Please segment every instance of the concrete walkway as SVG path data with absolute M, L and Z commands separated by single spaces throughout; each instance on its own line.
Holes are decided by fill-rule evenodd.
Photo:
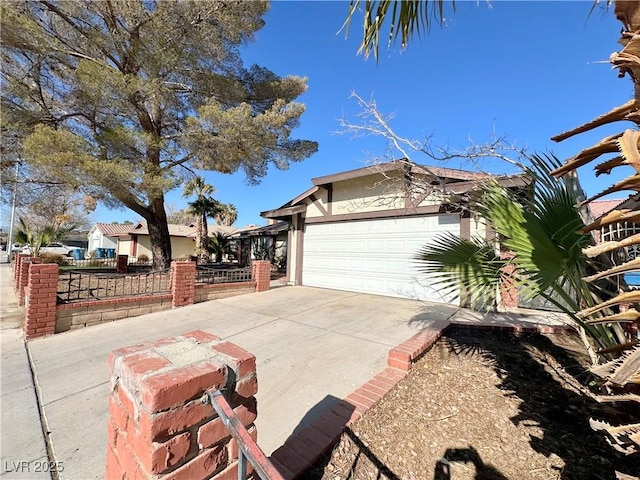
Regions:
M 0 266 L 0 367 L 0 447 L 1 465 L 0 476 L 3 480 L 15 478 L 27 479 L 50 478 L 48 471 L 48 460 L 31 370 L 23 338 L 22 327 L 25 312 L 17 305 L 12 282 L 10 265 L 3 262 Z
M 258 380 L 258 442 L 267 455 L 279 447 L 290 435 L 311 422 L 386 366 L 388 350 L 407 339 L 435 320 L 448 319 L 456 321 L 513 324 L 541 320 L 516 314 L 508 316 L 480 315 L 446 305 L 306 287 L 284 287 L 265 292 L 235 297 L 147 315 L 34 340 L 28 344 L 54 460 L 62 465 L 61 478 L 79 479 L 102 478 L 105 464 L 108 384 L 108 354 L 115 349 L 200 329 L 234 342 L 256 355 Z M 29 385 L 28 362 L 18 330 L 12 330 L 11 342 L 16 360 L 13 372 L 5 362 L 5 348 L 3 335 L 2 457 L 11 460 L 43 458 L 45 452 L 33 390 Z M 18 363 L 26 374 L 21 388 L 11 388 L 29 394 L 32 408 L 23 412 L 28 418 L 24 419 L 8 408 L 5 416 L 5 377 L 18 371 Z M 22 431 L 28 431 L 31 453 L 19 446 L 5 451 L 5 429 L 9 440 Z M 27 399 L 19 399 L 15 405 L 27 405 Z

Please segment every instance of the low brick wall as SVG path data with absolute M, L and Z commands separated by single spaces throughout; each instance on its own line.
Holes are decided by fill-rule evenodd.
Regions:
M 195 292 L 195 303 L 205 302 L 206 301 L 220 299 L 240 295 L 252 293 L 256 291 L 256 282 L 240 282 L 238 283 L 228 283 L 209 285 L 196 285 Z
M 57 305 L 56 298 L 58 278 L 58 264 L 46 264 L 36 267 L 40 259 L 18 255 L 15 268 L 16 287 L 20 304 L 28 303 L 25 325 L 25 336 L 27 340 L 38 337 L 86 327 L 207 301 L 262 291 L 269 289 L 270 272 L 266 267 L 270 262 L 256 262 L 253 281 L 195 286 L 196 266 L 194 262 L 172 262 L 171 281 L 171 292 L 163 293 L 93 300 Z
M 59 333 L 127 318 L 170 309 L 172 308 L 172 297 L 170 293 L 161 295 L 119 298 L 83 302 L 59 305 L 57 309 L 55 333 Z

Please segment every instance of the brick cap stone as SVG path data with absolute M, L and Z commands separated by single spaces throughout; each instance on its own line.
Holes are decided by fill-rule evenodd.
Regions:
M 141 408 L 150 414 L 172 408 L 184 402 L 185 398 L 195 399 L 203 395 L 205 391 L 214 388 L 237 390 L 239 394 L 247 394 L 247 385 L 251 385 L 257 392 L 257 384 L 255 374 L 255 356 L 238 346 L 223 341 L 216 336 L 200 330 L 196 330 L 182 335 L 136 345 L 113 351 L 110 355 L 109 361 L 112 373 L 112 391 L 123 389 L 128 392 L 132 398 L 138 399 L 135 406 L 135 416 L 137 417 Z

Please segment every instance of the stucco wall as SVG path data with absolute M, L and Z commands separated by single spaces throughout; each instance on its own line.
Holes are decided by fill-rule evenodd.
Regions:
M 117 241 L 115 237 L 109 237 L 105 236 L 96 228 L 90 232 L 88 239 L 88 244 L 87 249 L 89 253 L 93 252 L 97 248 L 117 248 Z
M 179 237 L 172 237 L 171 241 L 172 249 L 172 259 L 187 259 L 189 256 L 194 255 L 195 249 L 195 242 L 193 238 Z M 150 260 L 152 257 L 151 246 L 150 241 L 150 237 L 146 235 L 138 237 L 137 253 L 136 256 L 146 255 Z M 118 253 L 130 255 L 130 246 L 127 246 L 126 250 Z
M 325 211 L 328 211 L 328 192 L 325 188 L 320 188 L 314 195 L 317 199 L 317 201 L 308 204 L 306 212 L 306 217 L 322 217 L 323 213 L 320 207 L 324 208 Z
M 470 236 L 475 237 L 486 238 L 487 230 L 486 220 L 478 215 L 472 214 L 470 221 Z
M 348 214 L 370 211 L 383 211 L 383 210 L 404 208 L 405 202 L 404 192 L 402 190 L 402 179 L 395 174 L 395 178 L 386 178 L 380 174 L 374 175 L 338 182 L 333 185 L 333 198 L 332 211 L 333 215 Z

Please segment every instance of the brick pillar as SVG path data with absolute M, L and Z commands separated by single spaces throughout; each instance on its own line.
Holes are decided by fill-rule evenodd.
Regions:
M 50 335 L 55 333 L 56 318 L 56 303 L 59 268 L 57 264 L 39 264 L 24 262 L 29 266 L 28 275 L 28 280 L 26 290 L 26 310 L 24 330 L 25 337 L 27 340 L 46 335 Z
M 111 390 L 109 401 L 108 441 L 105 479 L 205 479 L 224 480 L 237 478 L 237 446 L 211 404 L 201 402 L 205 391 L 226 387 L 225 396 L 236 415 L 252 436 L 256 437 L 255 421 L 257 414 L 255 395 L 257 391 L 254 356 L 243 349 L 206 332 L 196 331 L 179 336 L 113 351 L 110 356 Z
M 518 307 L 518 292 L 517 283 L 511 277 L 515 270 L 514 264 L 510 264 L 501 269 L 502 275 L 501 274 L 500 295 L 500 305 L 505 308 L 510 307 Z M 513 258 L 513 254 L 509 252 L 501 252 L 500 257 L 502 259 L 508 259 Z
M 15 253 L 14 256 L 14 261 L 12 266 L 14 279 L 17 287 L 20 271 L 20 266 L 22 262 L 25 258 L 29 257 L 29 255 L 17 253 Z
M 253 279 L 256 283 L 256 292 L 266 291 L 270 289 L 271 269 L 271 262 L 267 260 L 254 260 L 252 263 L 252 275 Z
M 11 262 L 12 274 L 14 282 L 14 284 L 17 277 L 17 273 L 18 269 L 17 269 L 19 261 L 20 261 L 20 257 L 19 253 L 15 252 L 10 252 L 11 258 Z
M 195 300 L 195 285 L 196 263 L 187 261 L 174 261 L 171 265 L 171 274 L 172 306 L 174 308 L 194 304 Z
M 23 256 L 20 261 L 18 273 L 16 281 L 17 294 L 18 306 L 24 306 L 25 302 L 26 290 L 29 279 L 29 269 L 32 264 L 38 264 L 41 258 L 35 257 Z
M 128 271 L 128 255 L 119 255 L 117 256 L 117 260 L 116 269 L 117 273 L 127 273 Z

